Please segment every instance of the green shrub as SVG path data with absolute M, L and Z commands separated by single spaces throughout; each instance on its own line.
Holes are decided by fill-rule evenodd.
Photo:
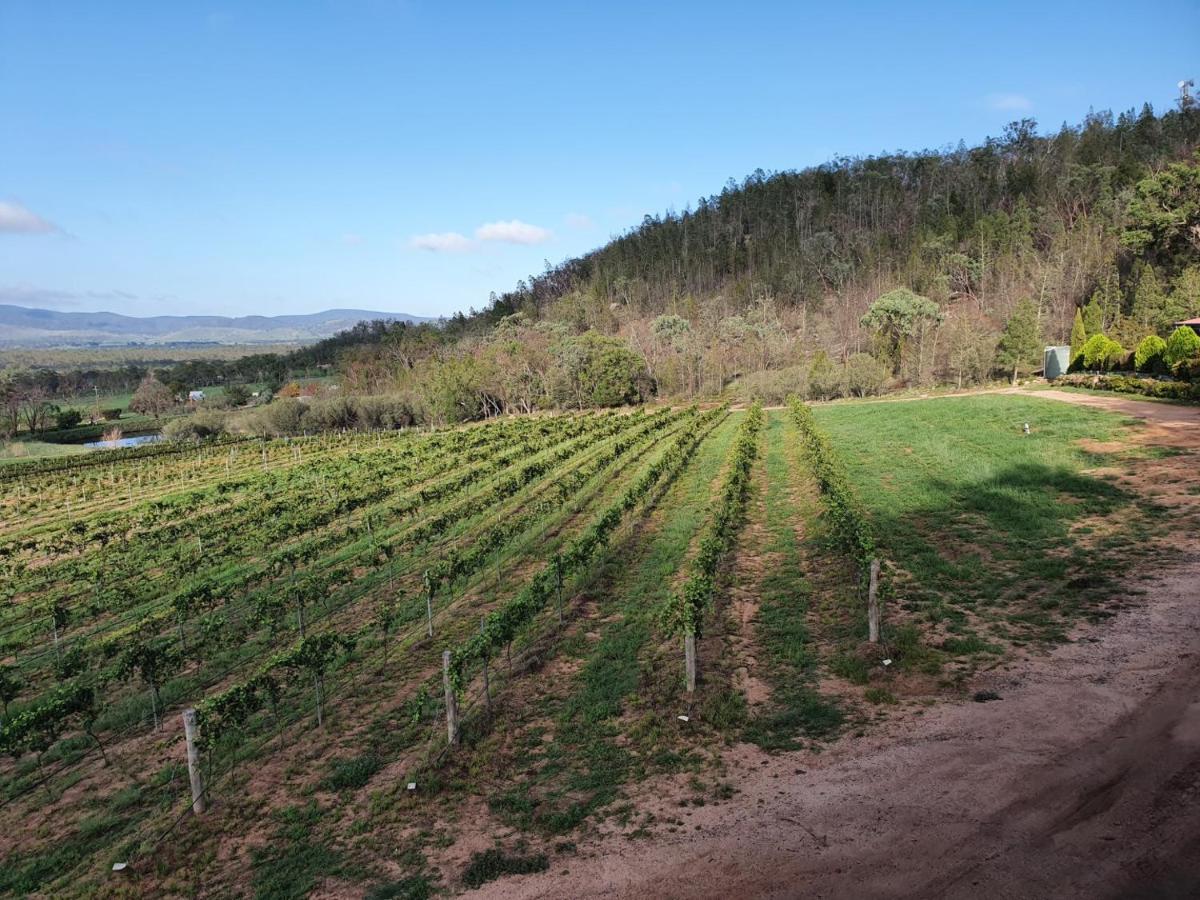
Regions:
M 101 410 L 101 414 L 106 421 L 116 421 L 120 419 L 123 412 L 122 408 L 118 407 L 116 408 L 108 408 Z
M 1092 375 L 1070 374 L 1057 380 L 1058 384 L 1141 395 L 1155 398 L 1189 402 L 1200 402 L 1200 383 L 1192 383 L 1181 381 L 1152 379 L 1123 375 Z
M 311 431 L 333 431 L 352 430 L 357 427 L 358 418 L 354 403 L 350 398 L 343 396 L 332 397 L 314 400 L 308 406 L 308 410 L 304 417 L 304 428 Z
M 231 407 L 244 406 L 251 398 L 251 392 L 247 386 L 242 384 L 228 384 L 225 389 L 224 395 Z
M 294 398 L 278 399 L 240 415 L 236 420 L 235 429 L 254 436 L 267 438 L 301 434 L 305 429 L 305 420 L 308 409 L 306 404 Z
M 366 397 L 356 398 L 355 404 L 359 428 L 370 430 L 391 430 L 413 425 L 416 421 L 414 412 L 410 404 L 401 398 L 385 397 Z
M 1163 355 L 1164 363 L 1172 369 L 1177 365 L 1200 355 L 1200 336 L 1192 328 L 1185 326 L 1180 326 L 1167 338 Z
M 1200 390 L 1200 354 L 1188 360 L 1181 361 L 1174 366 L 1173 371 L 1178 378 L 1184 379 L 1192 382 L 1198 386 L 1198 390 Z
M 79 425 L 82 420 L 82 413 L 74 409 L 66 409 L 57 411 L 55 416 L 56 422 L 56 427 L 63 430 L 73 428 Z
M 220 436 L 225 431 L 226 417 L 218 411 L 199 411 L 193 415 L 172 420 L 165 425 L 162 432 L 164 440 L 179 442 L 196 442 Z
M 416 875 L 380 885 L 370 890 L 365 896 L 365 900 L 426 900 L 433 895 L 433 889 L 427 877 L 420 875 Z
M 1164 353 L 1166 349 L 1166 342 L 1158 336 L 1151 334 L 1141 340 L 1135 351 L 1134 358 L 1136 370 L 1140 372 L 1159 372 L 1164 366 Z
M 853 396 L 864 397 L 880 393 L 889 376 L 888 367 L 868 353 L 855 353 L 848 358 L 845 365 L 845 375 L 847 388 Z
M 730 383 L 726 389 L 725 396 L 733 403 L 750 403 L 756 400 L 769 405 L 780 405 L 792 394 L 804 394 L 808 387 L 808 370 L 801 366 L 792 366 L 781 369 L 772 369 L 759 372 L 751 372 Z
M 1122 346 L 1105 335 L 1097 333 L 1088 338 L 1082 347 L 1083 367 L 1090 370 L 1107 370 L 1120 363 L 1126 352 Z

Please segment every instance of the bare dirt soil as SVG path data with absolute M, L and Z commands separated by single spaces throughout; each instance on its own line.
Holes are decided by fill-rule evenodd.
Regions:
M 644 783 L 640 808 L 666 817 L 685 815 L 686 829 L 638 841 L 612 836 L 579 845 L 577 857 L 557 857 L 549 873 L 503 879 L 484 887 L 478 895 L 497 898 L 664 897 L 1176 898 L 1200 896 L 1200 492 L 1200 408 L 1040 390 L 1039 397 L 1109 409 L 1144 421 L 1135 442 L 1176 448 L 1171 454 L 1151 453 L 1122 466 L 1121 483 L 1172 510 L 1174 562 L 1151 573 L 1131 573 L 1129 588 L 1146 592 L 1103 625 L 1077 627 L 1070 645 L 1017 659 L 978 677 L 971 689 L 995 691 L 1000 701 L 948 703 L 899 711 L 861 737 L 846 737 L 820 755 L 807 751 L 769 756 L 743 744 L 728 752 L 728 780 L 739 789 L 733 801 L 680 811 L 672 784 Z

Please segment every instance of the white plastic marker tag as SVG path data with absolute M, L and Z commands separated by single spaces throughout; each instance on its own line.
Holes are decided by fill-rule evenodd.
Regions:
M 416 790 L 418 784 L 414 782 L 407 783 L 407 790 L 412 791 Z
M 127 863 L 123 862 L 117 862 L 112 865 L 112 871 L 117 872 L 125 870 L 127 867 Z
M 881 662 L 884 666 L 888 666 L 892 664 L 893 661 L 890 659 L 885 659 Z
M 686 715 L 678 715 L 677 718 L 681 721 L 686 722 L 690 721 L 688 716 Z

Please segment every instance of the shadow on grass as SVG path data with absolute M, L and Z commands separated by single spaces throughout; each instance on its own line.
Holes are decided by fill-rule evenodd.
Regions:
M 924 502 L 899 512 L 877 502 L 872 511 L 881 550 L 912 577 L 901 589 L 911 608 L 922 608 L 934 618 L 962 618 L 951 609 L 990 607 L 1037 639 L 1062 640 L 1064 620 L 1106 599 L 1111 577 L 1126 568 L 1150 532 L 1150 523 L 1135 506 L 1135 495 L 1105 480 L 1060 466 L 1025 461 L 1009 465 L 983 480 L 968 483 L 930 476 L 905 486 Z M 1088 546 L 1073 538 L 1072 528 L 1092 519 L 1106 519 L 1122 514 L 1119 529 L 1098 546 Z M 967 640 L 946 648 L 968 652 L 978 648 L 978 643 Z

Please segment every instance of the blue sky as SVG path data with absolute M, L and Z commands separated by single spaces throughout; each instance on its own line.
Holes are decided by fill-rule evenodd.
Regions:
M 1098 109 L 1172 104 L 1180 78 L 1200 76 L 1200 2 L 967 4 L 963 3 L 450 3 L 347 0 L 236 3 L 0 1 L 0 303 L 134 313 L 302 313 L 344 306 L 437 315 L 475 307 L 544 265 L 593 248 L 653 212 L 687 205 L 756 169 L 801 168 L 836 156 L 976 142 L 1016 118 L 1035 117 L 1044 131 Z

